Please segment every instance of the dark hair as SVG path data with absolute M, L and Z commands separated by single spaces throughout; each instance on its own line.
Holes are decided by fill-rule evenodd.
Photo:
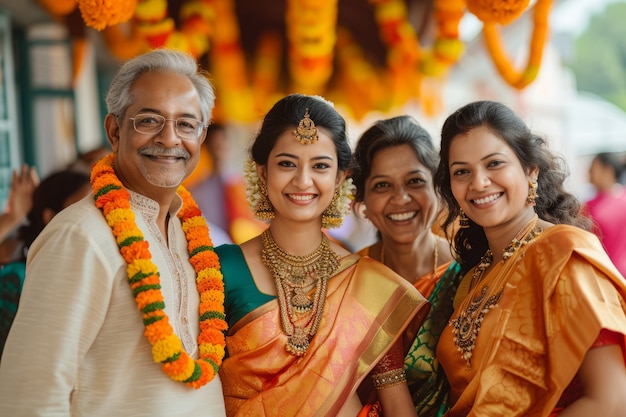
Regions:
M 253 143 L 250 152 L 252 158 L 257 165 L 266 165 L 269 155 L 275 144 L 278 137 L 288 130 L 294 130 L 302 119 L 308 110 L 311 119 L 318 128 L 323 128 L 328 132 L 336 147 L 338 160 L 338 169 L 343 170 L 350 168 L 352 158 L 350 145 L 347 137 L 345 120 L 334 108 L 331 104 L 320 97 L 297 94 L 293 94 L 285 97 L 274 104 L 263 120 L 262 126 Z
M 566 162 L 563 158 L 551 152 L 545 140 L 532 132 L 520 117 L 504 104 L 490 101 L 478 101 L 465 105 L 457 110 L 446 119 L 442 128 L 441 138 L 440 161 L 435 180 L 441 196 L 447 207 L 447 214 L 444 220 L 443 229 L 448 232 L 457 219 L 460 209 L 451 191 L 449 167 L 449 150 L 451 142 L 457 135 L 466 133 L 475 128 L 485 125 L 495 135 L 504 140 L 517 156 L 523 168 L 527 169 L 538 168 L 539 172 L 536 204 L 534 208 L 540 218 L 555 224 L 569 224 L 589 230 L 591 225 L 589 219 L 580 213 L 581 204 L 573 195 L 565 191 L 563 184 L 569 174 Z M 465 271 L 476 265 L 489 247 L 483 229 L 470 219 L 470 227 L 459 229 L 454 237 L 454 248 Z
M 27 216 L 28 223 L 18 229 L 18 237 L 27 249 L 43 229 L 45 225 L 44 218 L 44 211 L 49 208 L 56 213 L 60 212 L 63 208 L 68 198 L 82 187 L 90 183 L 89 175 L 85 172 L 73 170 L 64 170 L 51 174 L 43 179 L 34 191 L 32 201 L 33 205 Z
M 354 153 L 354 165 L 351 176 L 356 189 L 355 201 L 363 201 L 365 192 L 365 182 L 371 171 L 373 159 L 378 152 L 389 147 L 408 145 L 412 148 L 419 161 L 430 170 L 434 177 L 439 161 L 439 157 L 433 145 L 431 136 L 412 116 L 404 115 L 377 121 L 362 134 L 357 143 Z
M 598 154 L 594 157 L 594 160 L 597 160 L 602 166 L 609 167 L 614 171 L 615 182 L 620 182 L 625 169 L 624 163 L 622 161 L 616 153 L 603 152 Z

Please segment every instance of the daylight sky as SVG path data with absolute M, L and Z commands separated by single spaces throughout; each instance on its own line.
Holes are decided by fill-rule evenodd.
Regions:
M 551 26 L 553 31 L 558 32 L 570 32 L 574 34 L 579 34 L 585 29 L 590 16 L 603 10 L 607 4 L 620 2 L 624 3 L 626 0 L 561 0 L 554 3 L 556 3 L 551 14 Z

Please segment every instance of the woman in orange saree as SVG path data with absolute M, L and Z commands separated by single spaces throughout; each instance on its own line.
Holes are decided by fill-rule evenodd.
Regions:
M 454 247 L 465 274 L 455 297 L 455 311 L 439 340 L 437 355 L 451 384 L 449 417 L 466 416 L 622 416 L 626 407 L 626 282 L 611 262 L 597 238 L 586 230 L 590 222 L 580 214 L 580 203 L 563 188 L 567 166 L 548 149 L 544 140 L 530 131 L 523 121 L 506 106 L 496 102 L 483 101 L 467 104 L 448 117 L 442 128 L 441 159 L 436 181 L 449 210 L 443 228 L 458 221 L 460 227 L 454 238 Z
M 411 116 L 404 115 L 377 121 L 360 136 L 354 152 L 355 166 L 351 176 L 356 187 L 355 198 L 359 213 L 377 228 L 378 242 L 359 251 L 361 255 L 370 257 L 384 263 L 412 284 L 429 302 L 431 306 L 428 317 L 420 328 L 408 352 L 404 352 L 404 360 L 409 388 L 417 414 L 421 417 L 436 417 L 446 406 L 448 391 L 446 378 L 435 355 L 437 342 L 453 311 L 452 300 L 461 277 L 459 264 L 453 260 L 450 244 L 432 231 L 440 211 L 439 198 L 435 190 L 433 179 L 438 165 L 439 158 L 428 132 Z M 370 402 L 374 401 L 376 391 L 366 392 L 363 388 L 360 392 Z
M 248 197 L 257 217 L 269 220 L 269 226 L 261 235 L 239 245 L 226 245 L 217 248 L 225 284 L 225 310 L 230 329 L 226 339 L 227 356 L 220 369 L 220 373 L 228 416 L 356 416 L 362 408 L 356 390 L 378 362 L 389 361 L 391 349 L 409 342 L 428 310 L 428 303 L 415 288 L 391 270 L 378 262 L 352 254 L 326 237 L 321 228 L 337 226 L 349 208 L 349 201 L 346 196 L 351 190 L 351 181 L 344 180 L 351 161 L 351 152 L 345 132 L 345 121 L 328 102 L 319 97 L 294 94 L 279 100 L 267 114 L 251 150 L 252 161 L 247 164 Z M 396 416 L 416 416 L 411 403 L 403 368 L 401 363 L 382 377 L 387 384 L 381 405 Z

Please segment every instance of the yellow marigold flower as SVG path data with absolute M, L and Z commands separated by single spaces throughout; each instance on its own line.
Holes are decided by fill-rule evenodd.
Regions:
M 212 359 L 222 358 L 225 353 L 224 347 L 215 344 L 209 343 L 201 343 L 199 346 L 199 353 L 201 357 L 209 357 Z
M 152 353 L 154 361 L 160 363 L 170 358 L 182 350 L 182 343 L 180 339 L 174 333 L 162 339 L 153 344 Z

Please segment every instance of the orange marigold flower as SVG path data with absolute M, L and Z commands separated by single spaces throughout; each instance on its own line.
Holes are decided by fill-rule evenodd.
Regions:
M 164 363 L 162 367 L 163 371 L 169 375 L 174 379 L 178 381 L 183 381 L 189 378 L 193 373 L 195 369 L 195 361 L 190 358 L 187 354 L 183 353 L 176 361 L 169 362 Z
M 216 330 L 223 331 L 228 330 L 228 325 L 224 320 L 218 319 L 207 319 L 209 320 L 200 321 L 199 326 L 203 331 L 209 331 Z
M 213 367 L 209 364 L 203 361 L 197 361 L 196 363 L 202 368 L 201 377 L 197 380 L 186 384 L 196 389 L 201 387 L 213 379 L 215 375 Z
M 99 31 L 109 26 L 113 26 L 128 21 L 133 15 L 136 5 L 136 0 L 77 0 L 81 14 L 86 25 L 94 28 Z
M 219 345 L 225 342 L 224 334 L 220 331 L 212 331 L 208 332 L 204 332 L 198 336 L 198 344 L 208 344 Z
M 157 290 L 148 290 L 140 293 L 135 297 L 139 310 L 143 310 L 147 305 L 158 302 L 164 302 L 161 292 Z
M 148 242 L 142 240 L 140 241 L 136 241 L 127 246 L 121 247 L 120 252 L 124 258 L 127 263 L 131 263 L 133 259 L 139 258 L 140 259 L 147 259 L 151 257 L 151 254 L 149 250 L 149 246 Z

